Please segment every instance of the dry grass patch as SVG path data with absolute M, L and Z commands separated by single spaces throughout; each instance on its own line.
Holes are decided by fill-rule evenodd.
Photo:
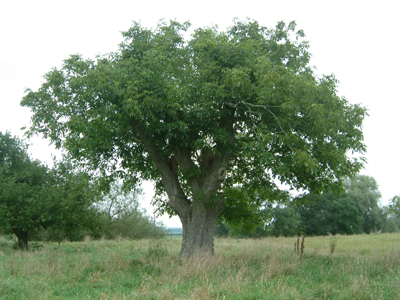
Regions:
M 195 288 L 191 294 L 189 298 L 191 300 L 207 300 L 212 299 L 208 290 L 204 287 L 198 287 L 200 288 Z

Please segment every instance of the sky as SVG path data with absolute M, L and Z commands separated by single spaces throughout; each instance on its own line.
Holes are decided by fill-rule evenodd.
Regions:
M 385 206 L 390 198 L 400 194 L 399 124 L 400 98 L 399 88 L 400 76 L 400 64 L 397 1 L 340 0 L 334 1 L 275 1 L 264 0 L 230 1 L 207 0 L 199 1 L 132 1 L 118 0 L 108 1 L 74 0 L 64 1 L 25 0 L 19 1 L 2 1 L 0 5 L 0 131 L 23 137 L 22 126 L 30 127 L 30 110 L 19 106 L 26 87 L 36 91 L 43 81 L 43 75 L 54 67 L 61 67 L 62 61 L 72 54 L 82 54 L 84 58 L 93 58 L 97 55 L 116 51 L 122 39 L 121 32 L 128 30 L 134 21 L 139 21 L 144 27 L 155 28 L 160 19 L 192 22 L 192 29 L 215 25 L 223 30 L 230 26 L 235 17 L 240 19 L 251 18 L 268 27 L 273 27 L 280 21 L 288 22 L 295 20 L 299 29 L 303 29 L 309 42 L 312 55 L 311 65 L 315 66 L 317 75 L 334 73 L 339 82 L 338 94 L 346 97 L 349 102 L 363 105 L 369 109 L 369 117 L 364 121 L 363 130 L 367 147 L 367 163 L 361 174 L 372 176 L 377 180 L 382 196 L 381 203 Z M 52 154 L 58 153 L 47 141 L 38 136 L 29 140 L 31 156 L 50 164 Z M 153 191 L 151 183 L 145 183 L 143 187 L 146 194 L 141 204 L 151 215 L 153 209 L 149 204 Z M 180 227 L 179 218 L 158 217 L 168 227 Z

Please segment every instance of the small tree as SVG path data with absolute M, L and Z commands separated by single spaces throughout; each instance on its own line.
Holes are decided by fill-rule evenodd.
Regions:
M 109 220 L 112 221 L 117 219 L 121 216 L 128 211 L 135 211 L 139 209 L 139 196 L 142 195 L 142 190 L 136 186 L 133 190 L 128 191 L 124 189 L 122 183 L 114 182 L 111 186 L 108 194 L 102 193 L 102 199 L 96 203 L 100 210 L 106 213 Z
M 214 233 L 215 236 L 218 237 L 227 237 L 229 233 L 229 227 L 223 222 L 218 222 L 218 223 L 215 228 Z
M 50 216 L 47 208 L 51 203 L 46 189 L 49 178 L 47 167 L 42 165 L 39 161 L 31 160 L 27 153 L 27 145 L 22 141 L 16 137 L 12 137 L 9 133 L 0 133 L 0 221 L 5 229 L 11 231 L 17 236 L 19 248 L 28 250 L 28 246 L 29 234 L 39 229 L 46 223 Z
M 61 70 L 54 69 L 45 75 L 45 81 L 37 92 L 28 90 L 21 103 L 33 110 L 31 133 L 40 133 L 49 138 L 58 147 L 63 147 L 74 157 L 86 163 L 89 168 L 136 182 L 141 178 L 156 181 L 157 193 L 155 201 L 162 209 L 178 215 L 182 223 L 183 235 L 180 257 L 189 257 L 212 252 L 214 227 L 225 205 L 224 193 L 239 183 L 250 196 L 257 194 L 263 200 L 275 199 L 279 189 L 275 184 L 277 179 L 293 188 L 302 188 L 317 192 L 327 188 L 338 188 L 341 184 L 338 178 L 358 173 L 364 160 L 346 156 L 348 152 L 363 153 L 365 149 L 361 127 L 367 111 L 362 106 L 351 104 L 337 95 L 337 81 L 333 75 L 318 78 L 309 64 L 310 55 L 303 31 L 297 30 L 295 22 L 288 23 L 279 22 L 276 28 L 270 29 L 260 26 L 256 21 L 237 21 L 226 31 L 220 31 L 217 27 L 196 29 L 188 42 L 183 37 L 191 24 L 172 21 L 159 24 L 154 30 L 145 28 L 137 23 L 122 35 L 125 39 L 117 52 L 92 60 L 84 60 L 80 55 L 73 55 L 65 61 Z
M 163 227 L 160 223 L 154 223 L 153 219 L 146 215 L 146 212 L 140 208 L 139 201 L 139 197 L 142 193 L 141 189 L 137 187 L 129 191 L 124 190 L 123 185 L 117 182 L 116 182 L 111 185 L 110 191 L 106 194 L 103 193 L 102 200 L 96 203 L 99 208 L 106 216 L 106 220 L 103 221 L 103 229 L 106 235 L 111 238 L 114 238 L 118 236 L 136 239 L 150 237 L 157 237 L 164 236 L 166 233 Z
M 269 231 L 268 233 L 276 237 L 281 236 L 292 236 L 299 235 L 301 231 L 301 220 L 294 206 L 290 205 L 285 207 L 278 206 L 273 209 L 272 216 L 272 221 L 269 227 Z
M 51 170 L 36 160 L 31 160 L 27 152 L 27 145 L 17 137 L 13 137 L 8 133 L 4 134 L 0 133 L 0 225 L 17 236 L 19 248 L 28 250 L 28 242 L 31 235 L 42 228 L 51 228 L 64 232 L 69 232 L 81 226 L 88 226 L 94 212 L 91 205 L 95 199 L 88 175 L 77 171 L 69 161 L 57 163 Z

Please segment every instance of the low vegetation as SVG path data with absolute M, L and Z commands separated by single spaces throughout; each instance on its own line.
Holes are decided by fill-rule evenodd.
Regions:
M 215 255 L 207 259 L 192 259 L 181 261 L 177 258 L 181 242 L 181 238 L 147 239 L 133 241 L 87 240 L 83 242 L 45 243 L 31 251 L 16 251 L 12 249 L 13 241 L 4 237 L 0 238 L 0 299 L 7 299 L 269 299 L 400 299 L 400 234 L 381 234 L 342 236 L 335 240 L 335 250 L 332 252 L 332 237 L 306 237 L 304 243 L 304 253 L 300 259 L 293 247 L 298 238 L 229 239 L 215 239 Z

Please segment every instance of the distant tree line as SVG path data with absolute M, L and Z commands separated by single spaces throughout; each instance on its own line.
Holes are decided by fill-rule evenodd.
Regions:
M 400 228 L 400 196 L 394 197 L 387 206 L 379 206 L 379 200 L 381 196 L 376 180 L 369 176 L 360 175 L 346 181 L 344 186 L 345 190 L 340 195 L 330 192 L 319 194 L 309 194 L 296 197 L 286 203 L 267 208 L 257 213 L 264 216 L 264 223 L 252 224 L 254 225 L 250 230 L 248 224 L 244 226 L 230 226 L 225 222 L 221 222 L 216 226 L 215 233 L 218 236 L 249 237 L 276 236 L 292 236 L 304 234 L 308 236 L 335 234 L 356 234 L 378 232 L 398 232 Z
M 27 151 L 28 146 L 25 142 L 7 133 L 0 133 L 0 234 L 14 234 L 17 239 L 16 247 L 28 250 L 29 241 L 35 240 L 64 241 L 62 240 L 78 241 L 89 235 L 94 238 L 129 238 L 134 239 L 165 235 L 165 230 L 160 224 L 156 223 L 139 208 L 138 198 L 141 190 L 125 191 L 120 183 L 116 183 L 106 192 L 102 192 L 93 177 L 80 168 L 78 164 L 71 159 L 64 156 L 62 161 L 54 162 L 54 166 L 50 168 L 39 161 L 31 159 Z

